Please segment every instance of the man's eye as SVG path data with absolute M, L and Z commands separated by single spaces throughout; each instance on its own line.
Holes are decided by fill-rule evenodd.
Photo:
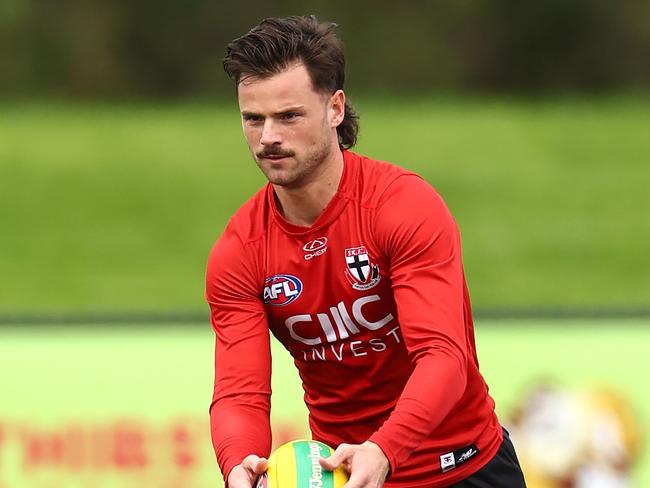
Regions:
M 253 123 L 259 123 L 263 121 L 263 118 L 259 116 L 245 116 L 244 119 L 246 122 Z
M 291 120 L 295 119 L 298 115 L 297 113 L 293 112 L 288 112 L 284 114 L 283 114 L 282 118 L 285 120 Z

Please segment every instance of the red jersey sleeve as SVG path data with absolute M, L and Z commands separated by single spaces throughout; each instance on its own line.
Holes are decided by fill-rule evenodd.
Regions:
M 206 297 L 210 306 L 212 326 L 216 334 L 214 387 L 210 413 L 211 436 L 216 456 L 225 480 L 233 467 L 240 463 L 246 455 L 253 454 L 268 458 L 271 448 L 270 405 L 271 388 L 270 384 L 271 372 L 270 342 L 266 316 L 258 291 L 258 285 L 254 244 L 245 244 L 231 231 L 227 229 L 212 250 L 208 261 L 206 281 Z
M 459 235 L 456 224 L 441 198 L 429 184 L 417 176 L 408 174 L 398 177 L 382 195 L 375 214 L 374 233 L 376 243 L 388 258 L 390 265 L 389 273 L 397 307 L 399 324 L 413 367 L 412 373 L 390 417 L 369 439 L 382 448 L 390 463 L 393 472 L 405 461 L 413 450 L 442 422 L 462 396 L 467 383 L 467 343 L 464 312 L 464 284 Z

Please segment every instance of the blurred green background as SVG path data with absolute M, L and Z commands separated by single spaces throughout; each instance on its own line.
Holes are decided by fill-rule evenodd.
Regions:
M 313 13 L 338 23 L 348 57 L 347 92 L 361 116 L 361 135 L 356 151 L 418 171 L 441 192 L 461 227 L 465 268 L 477 319 L 478 356 L 504 419 L 522 401 L 525 385 L 547 375 L 573 388 L 601 382 L 622 390 L 636 413 L 641 436 L 647 435 L 650 399 L 639 374 L 649 367 L 639 346 L 647 346 L 650 311 L 650 3 L 642 1 L 553 0 L 534 4 L 508 1 L 310 2 L 252 0 L 246 3 L 67 0 L 51 3 L 29 0 L 3 0 L 0 7 L 0 383 L 5 393 L 0 408 L 0 483 L 4 486 L 209 486 L 216 469 L 207 435 L 207 408 L 210 394 L 212 340 L 203 298 L 204 268 L 208 251 L 234 211 L 265 182 L 244 146 L 233 89 L 219 65 L 226 43 L 268 15 Z M 304 434 L 304 422 L 287 422 L 303 413 L 296 376 L 281 358 L 276 440 Z M 650 485 L 650 465 L 637 460 L 633 472 L 638 486 Z M 154 472 L 171 455 L 183 469 L 166 473 L 164 484 Z M 137 463 L 143 442 L 163 445 L 145 465 Z M 196 449 L 202 462 L 189 463 L 186 449 Z M 119 447 L 93 455 L 94 444 Z M 565 316 L 572 320 L 539 321 L 538 316 Z M 100 316 L 102 323 L 86 323 L 88 318 Z
M 227 106 L 218 102 L 122 104 L 74 104 L 27 102 L 3 103 L 0 124 L 1 215 L 5 230 L 0 246 L 0 311 L 127 309 L 146 310 L 203 310 L 203 274 L 207 253 L 232 213 L 264 182 L 243 141 L 234 100 Z M 357 151 L 417 170 L 440 191 L 460 224 L 470 290 L 476 307 L 612 307 L 648 305 L 650 294 L 650 199 L 647 192 L 650 181 L 650 99 L 625 97 L 593 100 L 557 99 L 539 101 L 450 98 L 394 99 L 359 99 L 363 127 Z

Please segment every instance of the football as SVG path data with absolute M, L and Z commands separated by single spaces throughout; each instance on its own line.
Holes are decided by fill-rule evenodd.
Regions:
M 274 451 L 269 458 L 267 472 L 260 476 L 256 483 L 255 488 L 341 488 L 348 479 L 347 473 L 341 468 L 331 471 L 324 470 L 318 461 L 320 457 L 328 457 L 334 452 L 332 448 L 320 442 L 311 440 L 295 440 L 281 446 Z

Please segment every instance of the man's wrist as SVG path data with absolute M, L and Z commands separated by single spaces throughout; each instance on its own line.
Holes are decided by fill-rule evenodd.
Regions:
M 395 472 L 396 467 L 396 460 L 389 447 L 390 445 L 383 437 L 380 431 L 376 431 L 368 440 L 368 442 L 371 442 L 379 448 L 385 457 L 388 463 L 389 476 Z
M 389 459 L 384 450 L 380 444 L 373 440 L 369 440 L 365 442 L 369 447 L 377 451 L 377 452 L 382 458 L 385 463 L 386 475 L 386 479 L 389 477 L 392 471 L 391 466 Z

